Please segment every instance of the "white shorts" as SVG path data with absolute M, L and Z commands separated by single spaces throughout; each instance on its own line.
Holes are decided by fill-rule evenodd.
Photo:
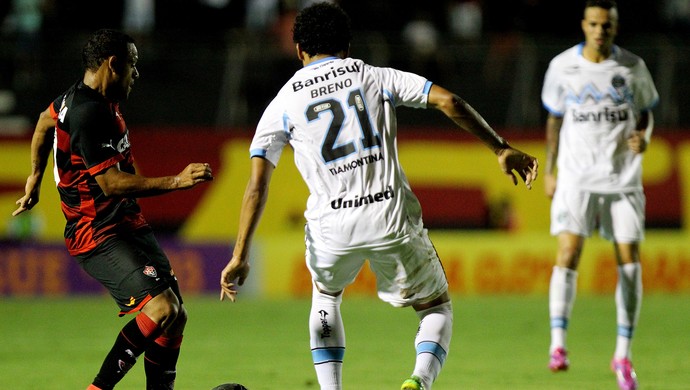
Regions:
M 360 248 L 334 253 L 314 244 L 307 233 L 306 246 L 306 261 L 313 280 L 321 290 L 329 292 L 339 292 L 354 281 L 367 259 L 376 278 L 378 295 L 380 299 L 396 307 L 408 306 L 420 303 L 425 303 L 436 298 L 448 290 L 448 284 L 444 269 L 434 247 L 429 238 L 425 228 L 398 243 L 383 247 Z
M 622 193 L 603 194 L 571 189 L 563 190 L 557 189 L 552 200 L 551 211 L 551 235 L 557 235 L 563 232 L 568 232 L 588 238 L 598 226 L 600 235 L 609 241 L 621 243 L 641 242 L 644 238 L 645 228 L 645 196 L 642 190 Z

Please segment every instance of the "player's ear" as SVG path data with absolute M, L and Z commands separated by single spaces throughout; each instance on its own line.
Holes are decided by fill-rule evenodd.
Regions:
M 116 56 L 109 56 L 107 60 L 106 60 L 108 63 L 108 67 L 110 71 L 116 74 L 121 74 L 121 73 L 123 69 L 123 64 L 121 60 Z
M 301 48 L 300 44 L 298 42 L 295 46 L 298 59 L 301 61 L 304 61 L 305 55 Z

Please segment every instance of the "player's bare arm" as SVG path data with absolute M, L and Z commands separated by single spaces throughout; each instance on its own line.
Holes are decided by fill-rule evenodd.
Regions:
M 513 171 L 517 172 L 530 190 L 531 184 L 537 178 L 538 170 L 538 163 L 536 158 L 511 147 L 506 140 L 495 132 L 478 112 L 457 95 L 437 85 L 433 85 L 430 90 L 428 100 L 428 105 L 441 111 L 457 125 L 461 128 L 477 137 L 497 154 L 499 158 L 499 164 L 504 173 L 511 178 L 514 184 L 517 184 L 517 179 Z
M 635 153 L 644 153 L 646 150 L 650 140 L 653 129 L 653 117 L 651 112 L 647 111 L 641 113 L 635 130 L 631 136 L 627 139 L 628 147 Z
M 544 181 L 544 187 L 546 196 L 552 198 L 556 189 L 556 165 L 558 154 L 560 130 L 563 122 L 563 118 L 552 115 L 549 115 L 546 124 L 546 161 Z
M 172 191 L 191 188 L 197 184 L 213 180 L 212 170 L 208 163 L 191 163 L 181 172 L 177 175 L 173 176 L 155 177 L 151 178 L 136 174 L 132 174 L 122 171 L 116 166 L 111 167 L 101 174 L 94 177 L 106 196 L 125 196 L 142 197 L 158 195 Z
M 240 213 L 239 228 L 233 251 L 233 256 L 221 273 L 220 283 L 221 287 L 220 299 L 227 297 L 234 303 L 237 293 L 235 284 L 242 286 L 250 270 L 249 259 L 249 252 L 254 233 L 258 225 L 267 200 L 270 181 L 274 167 L 268 160 L 258 157 L 252 158 L 251 175 L 244 194 Z
M 26 182 L 24 195 L 15 202 L 19 206 L 11 215 L 16 216 L 32 208 L 39 202 L 41 182 L 48 162 L 50 153 L 52 149 L 55 124 L 55 120 L 51 117 L 50 108 L 40 113 L 32 138 L 31 147 L 31 160 L 32 168 L 31 173 Z

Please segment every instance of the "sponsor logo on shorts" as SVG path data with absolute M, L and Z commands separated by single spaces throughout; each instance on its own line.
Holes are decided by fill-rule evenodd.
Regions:
M 125 305 L 128 306 L 134 306 L 136 302 L 136 299 L 135 298 L 131 296 L 130 299 L 129 303 Z
M 155 278 L 157 277 L 157 273 L 156 269 L 152 266 L 146 266 L 143 271 L 144 274 L 150 277 Z

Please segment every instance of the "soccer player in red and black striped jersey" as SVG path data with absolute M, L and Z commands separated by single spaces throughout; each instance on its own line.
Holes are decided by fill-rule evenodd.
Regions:
M 61 200 L 61 207 L 67 221 L 64 234 L 67 248 L 86 272 L 106 287 L 120 308 L 120 315 L 139 313 L 120 332 L 89 389 L 112 390 L 144 352 L 147 389 L 173 389 L 179 352 L 187 316 L 177 282 L 168 259 L 159 246 L 136 201 L 136 197 L 151 196 L 188 188 L 213 179 L 210 166 L 205 163 L 192 163 L 177 175 L 161 177 L 146 177 L 136 174 L 126 125 L 118 105 L 126 100 L 139 73 L 137 68 L 138 52 L 133 39 L 124 33 L 106 29 L 95 32 L 83 48 L 84 77 L 52 102 L 40 116 L 33 135 L 31 149 L 32 170 L 25 187 L 25 195 L 17 201 L 18 208 L 13 212 L 15 216 L 34 207 L 39 201 L 40 187 L 51 149 L 54 153 L 54 174 Z

